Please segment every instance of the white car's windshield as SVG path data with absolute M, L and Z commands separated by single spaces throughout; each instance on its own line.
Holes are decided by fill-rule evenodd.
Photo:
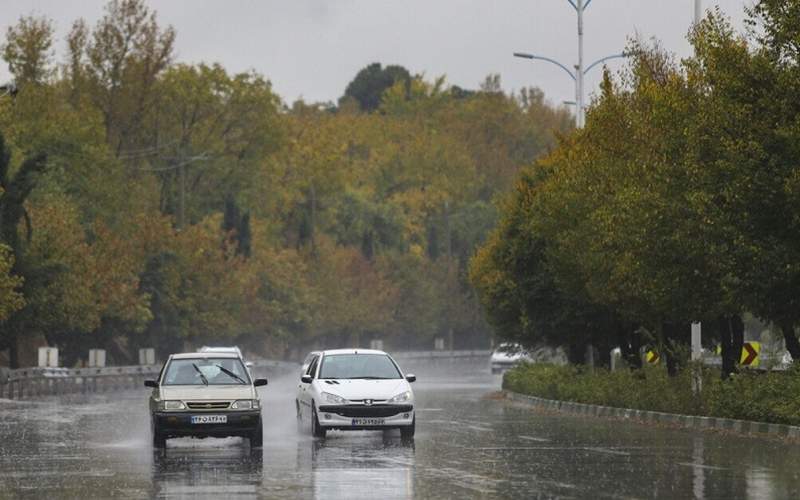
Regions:
M 238 358 L 194 358 L 190 359 L 173 359 L 168 366 L 164 378 L 162 385 L 210 385 L 249 384 L 250 380 L 244 367 Z
M 338 354 L 324 356 L 320 370 L 319 378 L 324 379 L 395 379 L 402 378 L 399 370 L 388 356 L 381 354 Z

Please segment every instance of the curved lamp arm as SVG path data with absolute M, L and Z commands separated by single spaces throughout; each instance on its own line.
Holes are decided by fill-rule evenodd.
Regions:
M 534 54 L 515 52 L 513 55 L 517 57 L 535 60 L 540 60 L 544 61 L 549 62 L 556 65 L 562 69 L 575 81 L 576 77 L 574 73 L 565 66 L 557 61 L 546 57 L 533 55 Z
M 624 58 L 629 56 L 625 53 L 620 53 L 622 54 L 618 54 L 607 56 L 596 61 L 591 64 L 583 71 L 584 75 L 590 70 L 594 67 L 608 60 L 616 58 Z
M 567 0 L 573 7 L 577 12 L 578 8 L 574 0 Z M 587 0 L 582 6 L 583 10 L 584 9 L 589 6 L 589 4 L 593 1 L 591 0 Z

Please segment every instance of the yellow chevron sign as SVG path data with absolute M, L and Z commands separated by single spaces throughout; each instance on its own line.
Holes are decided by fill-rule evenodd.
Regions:
M 744 366 L 755 367 L 759 366 L 760 360 L 759 353 L 760 355 L 761 346 L 760 342 L 754 341 L 744 341 L 740 359 L 740 365 Z M 717 345 L 715 352 L 717 355 L 721 355 L 721 346 Z
M 659 362 L 660 358 L 659 352 L 648 350 L 645 357 L 647 363 L 653 364 L 657 364 Z
M 760 342 L 748 341 L 743 343 L 743 348 L 741 353 L 740 364 L 743 366 L 750 366 L 752 367 L 759 366 L 759 354 L 761 349 Z

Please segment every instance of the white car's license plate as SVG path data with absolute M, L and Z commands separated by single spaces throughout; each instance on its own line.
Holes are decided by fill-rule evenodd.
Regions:
M 355 426 L 363 425 L 364 426 L 381 425 L 385 425 L 385 419 L 381 418 L 353 418 L 352 421 L 352 425 Z
M 195 415 L 191 417 L 191 424 L 212 424 L 227 423 L 227 415 Z

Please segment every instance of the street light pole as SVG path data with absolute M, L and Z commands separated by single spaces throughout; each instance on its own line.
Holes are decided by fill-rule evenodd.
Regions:
M 524 53 L 514 53 L 514 56 L 531 59 L 542 60 L 557 65 L 566 71 L 574 81 L 575 85 L 576 121 L 576 126 L 581 129 L 585 124 L 584 85 L 584 77 L 588 71 L 597 65 L 610 59 L 621 57 L 625 57 L 625 54 L 615 54 L 599 59 L 584 69 L 583 60 L 583 15 L 584 11 L 593 0 L 567 0 L 575 10 L 577 14 L 578 48 L 578 61 L 573 70 L 571 70 L 564 65 L 550 58 Z
M 584 117 L 582 89 L 583 78 L 591 69 L 604 62 L 611 59 L 627 57 L 627 54 L 623 53 L 610 55 L 599 59 L 590 64 L 584 69 L 582 69 L 582 62 L 574 66 L 574 70 L 570 70 L 567 66 L 553 59 L 547 57 L 521 52 L 515 52 L 512 54 L 516 57 L 534 60 L 541 60 L 556 65 L 566 72 L 573 80 L 575 84 L 575 94 L 576 98 L 575 103 L 577 108 L 576 113 L 576 127 L 581 128 L 585 125 Z
M 694 0 L 694 21 L 695 25 L 699 24 L 701 20 L 702 16 L 702 0 Z
M 583 128 L 584 124 L 584 92 L 583 83 L 584 79 L 583 62 L 583 13 L 585 6 L 582 0 L 577 0 L 575 7 L 577 14 L 578 48 L 578 64 L 576 69 L 577 83 L 577 94 L 576 98 L 577 106 L 576 120 L 578 128 Z

